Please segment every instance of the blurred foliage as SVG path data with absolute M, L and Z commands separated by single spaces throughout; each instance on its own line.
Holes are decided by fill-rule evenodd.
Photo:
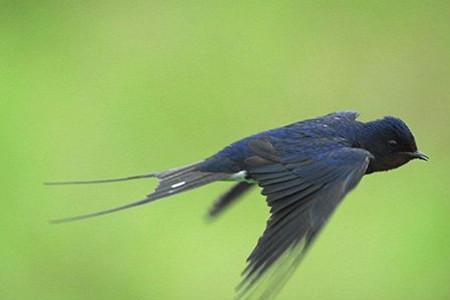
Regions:
M 430 163 L 414 162 L 396 171 L 367 177 L 339 209 L 296 274 L 281 293 L 279 299 L 450 299 L 449 151 L 450 75 L 450 3 L 446 1 L 211 1 L 2 1 L 0 16 L 0 116 L 2 200 L 0 206 L 0 299 L 231 299 L 246 258 L 263 229 L 268 213 L 263 197 L 255 191 L 213 224 L 206 224 L 204 216 L 211 201 L 229 185 L 220 183 L 134 210 L 89 221 L 50 227 L 46 220 L 113 206 L 143 197 L 156 186 L 152 180 L 100 186 L 46 187 L 41 184 L 44 180 L 108 177 L 145 173 L 194 162 L 214 153 L 230 142 L 259 131 L 338 110 L 351 109 L 359 111 L 364 121 L 391 114 L 403 118 L 415 132 L 419 147 L 432 157 Z

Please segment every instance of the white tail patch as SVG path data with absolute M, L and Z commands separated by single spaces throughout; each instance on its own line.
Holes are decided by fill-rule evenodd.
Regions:
M 184 181 L 181 182 L 176 183 L 172 185 L 171 184 L 171 188 L 176 188 L 184 185 L 185 184 L 187 183 Z

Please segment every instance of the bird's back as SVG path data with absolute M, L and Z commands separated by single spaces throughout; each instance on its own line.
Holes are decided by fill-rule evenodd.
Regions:
M 322 146 L 323 139 L 327 139 L 333 142 L 332 144 L 349 146 L 353 141 L 355 137 L 357 128 L 362 124 L 356 120 L 358 113 L 349 111 L 343 111 L 330 114 L 316 118 L 297 122 L 284 126 L 268 130 L 242 139 L 236 142 L 231 144 L 204 161 L 199 167 L 202 171 L 215 172 L 235 173 L 240 171 L 245 170 L 245 160 L 255 154 L 254 150 L 250 145 L 255 141 L 261 139 L 270 139 L 271 143 L 280 151 L 284 152 L 309 151 L 317 151 L 315 146 L 319 141 Z

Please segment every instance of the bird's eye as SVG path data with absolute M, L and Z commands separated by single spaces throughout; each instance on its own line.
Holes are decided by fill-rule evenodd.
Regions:
M 388 143 L 389 146 L 394 147 L 398 145 L 398 142 L 395 140 L 389 140 Z

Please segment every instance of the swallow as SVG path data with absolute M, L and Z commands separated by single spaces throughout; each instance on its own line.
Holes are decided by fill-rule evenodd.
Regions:
M 274 297 L 300 263 L 323 227 L 344 197 L 358 184 L 364 175 L 395 169 L 415 159 L 428 160 L 428 156 L 418 150 L 413 134 L 405 123 L 398 118 L 389 116 L 369 122 L 362 122 L 357 120 L 359 113 L 351 111 L 343 111 L 301 121 L 285 126 L 269 130 L 244 138 L 226 147 L 212 156 L 196 163 L 159 172 L 120 178 L 83 181 L 48 182 L 48 185 L 108 183 L 155 177 L 159 182 L 157 188 L 144 199 L 114 208 L 74 217 L 52 220 L 53 223 L 71 222 L 108 214 L 145 204 L 218 181 L 235 181 L 234 185 L 216 200 L 209 212 L 210 218 L 215 218 L 252 188 L 259 186 L 270 209 L 270 215 L 265 230 L 247 260 L 247 265 L 242 275 L 242 280 L 237 289 L 237 299 L 270 299 Z

